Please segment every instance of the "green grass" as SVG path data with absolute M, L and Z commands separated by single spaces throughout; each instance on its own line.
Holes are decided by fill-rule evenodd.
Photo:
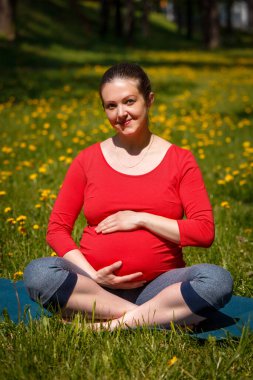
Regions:
M 136 36 L 135 47 L 124 46 L 111 34 L 104 40 L 98 39 L 95 34 L 98 29 L 96 7 L 87 4 L 94 25 L 88 37 L 84 38 L 81 27 L 60 1 L 46 1 L 32 7 L 20 6 L 19 39 L 13 46 L 1 41 L 0 118 L 1 143 L 0 162 L 1 276 L 13 279 L 23 278 L 16 273 L 22 272 L 31 259 L 52 254 L 51 249 L 45 245 L 45 237 L 47 222 L 55 197 L 71 159 L 83 148 L 112 134 L 101 107 L 97 91 L 100 76 L 110 64 L 126 59 L 141 63 L 150 75 L 157 96 L 150 119 L 153 132 L 177 144 L 191 149 L 199 161 L 214 210 L 216 225 L 216 241 L 210 249 L 187 248 L 184 253 L 187 264 L 206 262 L 219 264 L 230 270 L 235 280 L 234 293 L 243 296 L 253 296 L 253 263 L 252 254 L 253 232 L 252 181 L 253 159 L 252 125 L 253 121 L 253 82 L 252 78 L 253 50 L 245 46 L 208 52 L 198 49 L 198 41 L 188 42 L 177 36 L 172 25 L 167 26 L 159 15 L 152 15 L 152 27 L 156 40 Z M 78 328 L 78 319 L 71 325 L 63 325 L 57 317 L 27 324 L 14 325 L 8 321 L 0 323 L 0 379 L 39 379 L 47 376 L 53 379 L 166 379 L 246 379 L 252 377 L 252 334 L 246 331 L 240 340 L 229 339 L 222 343 L 211 340 L 201 344 L 184 333 L 143 330 L 96 334 L 88 330 L 84 322 Z M 74 238 L 79 241 L 84 221 L 81 215 L 74 231 Z M 169 364 L 174 355 L 178 358 L 174 365 Z

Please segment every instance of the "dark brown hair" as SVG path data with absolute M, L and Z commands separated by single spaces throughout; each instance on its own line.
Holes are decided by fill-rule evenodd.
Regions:
M 137 86 L 139 91 L 143 96 L 147 103 L 149 99 L 149 95 L 151 91 L 151 84 L 149 79 L 147 75 L 143 69 L 137 64 L 133 63 L 124 62 L 120 63 L 114 65 L 107 70 L 103 75 L 100 82 L 99 91 L 101 99 L 103 98 L 101 94 L 104 84 L 112 82 L 115 78 L 124 79 L 135 79 L 137 82 Z

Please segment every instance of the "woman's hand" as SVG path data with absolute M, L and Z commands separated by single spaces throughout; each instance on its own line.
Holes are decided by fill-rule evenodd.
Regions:
M 120 211 L 116 213 L 109 216 L 99 223 L 95 229 L 96 232 L 99 233 L 105 234 L 110 233 L 117 231 L 129 231 L 137 229 L 139 226 L 139 215 L 140 213 L 132 211 Z
M 97 271 L 95 277 L 93 277 L 93 281 L 94 279 L 99 285 L 114 289 L 132 289 L 137 288 L 143 286 L 146 282 L 145 280 L 132 282 L 135 278 L 139 277 L 143 274 L 140 272 L 138 272 L 131 274 L 123 276 L 116 276 L 113 272 L 121 267 L 122 263 L 121 261 L 117 261 L 111 265 L 103 268 Z

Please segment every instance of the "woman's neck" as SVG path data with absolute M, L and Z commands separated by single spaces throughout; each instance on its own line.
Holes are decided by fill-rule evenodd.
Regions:
M 124 149 L 129 153 L 127 154 L 136 155 L 137 155 L 150 144 L 150 141 L 152 134 L 148 128 L 145 132 L 145 134 L 142 130 L 142 133 L 138 135 L 126 136 L 120 134 L 116 134 L 112 139 L 115 146 L 115 147 Z

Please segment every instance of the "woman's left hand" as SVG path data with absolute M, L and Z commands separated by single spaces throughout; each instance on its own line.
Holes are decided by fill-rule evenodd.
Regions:
M 116 213 L 109 216 L 99 223 L 95 229 L 96 232 L 99 233 L 105 234 L 110 233 L 117 231 L 129 231 L 134 230 L 140 227 L 139 223 L 140 219 L 139 215 L 140 213 L 132 211 L 120 211 Z

